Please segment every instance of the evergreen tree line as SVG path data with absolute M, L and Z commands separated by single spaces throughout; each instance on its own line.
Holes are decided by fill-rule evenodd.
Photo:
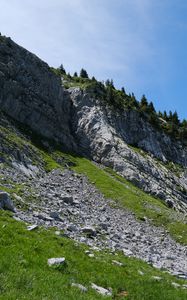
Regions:
M 72 77 L 69 72 L 67 74 L 62 64 L 56 71 L 57 75 L 66 76 L 66 78 L 76 82 L 88 83 L 88 87 L 91 92 L 97 97 L 98 97 L 104 101 L 109 105 L 119 110 L 122 109 L 132 109 L 137 111 L 155 127 L 161 130 L 162 129 L 168 134 L 177 139 L 179 139 L 183 142 L 187 144 L 187 120 L 180 121 L 177 112 L 172 113 L 170 110 L 168 114 L 165 110 L 163 113 L 159 111 L 158 114 L 156 111 L 152 101 L 150 103 L 145 96 L 144 94 L 139 102 L 133 93 L 131 94 L 127 94 L 124 87 L 119 90 L 115 88 L 113 81 L 108 79 L 104 82 L 96 81 L 95 77 L 89 78 L 88 74 L 86 70 L 82 68 L 79 74 L 75 72 Z

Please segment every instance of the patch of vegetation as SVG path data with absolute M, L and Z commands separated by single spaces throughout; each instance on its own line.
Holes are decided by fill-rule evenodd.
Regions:
M 22 300 L 27 299 L 39 300 L 43 299 L 52 300 L 73 300 L 77 299 L 86 300 L 90 300 L 103 299 L 103 297 L 90 288 L 92 282 L 100 286 L 107 288 L 111 287 L 113 291 L 112 297 L 107 297 L 107 299 L 155 300 L 159 299 L 166 300 L 186 299 L 187 295 L 187 291 L 182 289 L 173 287 L 171 283 L 174 281 L 180 284 L 184 284 L 184 281 L 175 279 L 174 277 L 155 269 L 149 265 L 137 259 L 130 258 L 126 257 L 120 253 L 113 255 L 107 252 L 95 252 L 95 258 L 90 258 L 85 254 L 86 246 L 79 245 L 69 239 L 55 235 L 54 230 L 46 230 L 40 227 L 34 231 L 27 231 L 24 223 L 18 222 L 11 218 L 9 213 L 0 210 L 0 299 Z M 50 268 L 47 264 L 47 260 L 52 257 L 66 257 L 66 266 L 59 268 Z M 73 282 L 81 284 L 88 288 L 88 293 L 83 293 L 79 289 L 70 286 Z M 121 262 L 124 266 L 119 266 L 112 264 L 112 260 L 116 260 Z M 159 282 L 151 276 L 159 276 L 162 278 Z M 144 273 L 140 276 L 140 271 Z

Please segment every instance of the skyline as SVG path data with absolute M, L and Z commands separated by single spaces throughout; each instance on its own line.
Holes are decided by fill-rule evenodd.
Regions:
M 180 119 L 187 118 L 186 108 L 187 88 L 187 43 L 186 39 L 187 27 L 187 3 L 182 0 L 177 1 L 173 0 L 158 1 L 148 0 L 116 0 L 104 1 L 94 0 L 90 1 L 82 0 L 61 0 L 46 1 L 42 0 L 35 2 L 28 0 L 24 2 L 19 0 L 0 0 L 0 30 L 3 35 L 9 36 L 16 42 L 41 58 L 51 66 L 58 67 L 62 62 L 67 72 L 73 73 L 83 68 L 87 70 L 90 77 L 94 76 L 99 80 L 113 79 L 115 86 L 120 89 L 123 85 L 128 93 L 134 93 L 138 101 L 144 93 L 148 100 L 153 102 L 157 111 L 177 111 Z

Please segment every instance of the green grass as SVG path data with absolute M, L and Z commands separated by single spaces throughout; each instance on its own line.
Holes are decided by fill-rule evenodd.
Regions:
M 89 258 L 85 253 L 86 246 L 78 245 L 69 239 L 61 237 L 55 235 L 54 230 L 46 230 L 42 228 L 30 232 L 26 230 L 26 225 L 11 218 L 7 212 L 0 211 L 0 299 L 19 300 L 26 299 L 39 300 L 43 299 L 52 300 L 99 299 L 105 299 L 90 288 L 91 282 L 104 287 L 113 289 L 113 296 L 106 299 L 157 300 L 173 300 L 186 299 L 187 295 L 187 291 L 180 288 L 176 289 L 171 284 L 172 280 L 183 285 L 184 281 L 178 280 L 167 274 L 157 270 L 139 260 L 125 257 L 121 254 L 116 255 L 105 252 L 95 252 L 95 258 Z M 47 259 L 53 257 L 65 257 L 67 264 L 61 268 L 50 268 L 47 264 Z M 71 282 L 80 283 L 88 288 L 88 293 L 83 293 L 76 288 L 71 287 Z M 125 265 L 121 267 L 112 264 L 112 260 L 116 260 L 121 262 Z M 122 291 L 128 291 L 128 297 L 116 297 Z M 153 279 L 152 276 L 161 276 L 162 280 L 160 282 Z M 138 273 L 139 270 L 143 272 L 143 276 Z

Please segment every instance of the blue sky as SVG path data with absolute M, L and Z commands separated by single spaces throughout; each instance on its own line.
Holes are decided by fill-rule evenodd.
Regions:
M 88 71 L 89 75 L 101 80 L 112 78 L 117 88 L 124 86 L 127 92 L 134 92 L 138 99 L 144 94 L 153 101 L 157 110 L 176 110 L 181 118 L 187 118 L 187 19 L 187 0 L 36 0 L 0 0 L 0 32 L 4 35 L 9 36 L 19 44 L 33 52 L 52 66 L 58 67 L 62 62 L 68 72 L 78 71 L 83 67 Z

